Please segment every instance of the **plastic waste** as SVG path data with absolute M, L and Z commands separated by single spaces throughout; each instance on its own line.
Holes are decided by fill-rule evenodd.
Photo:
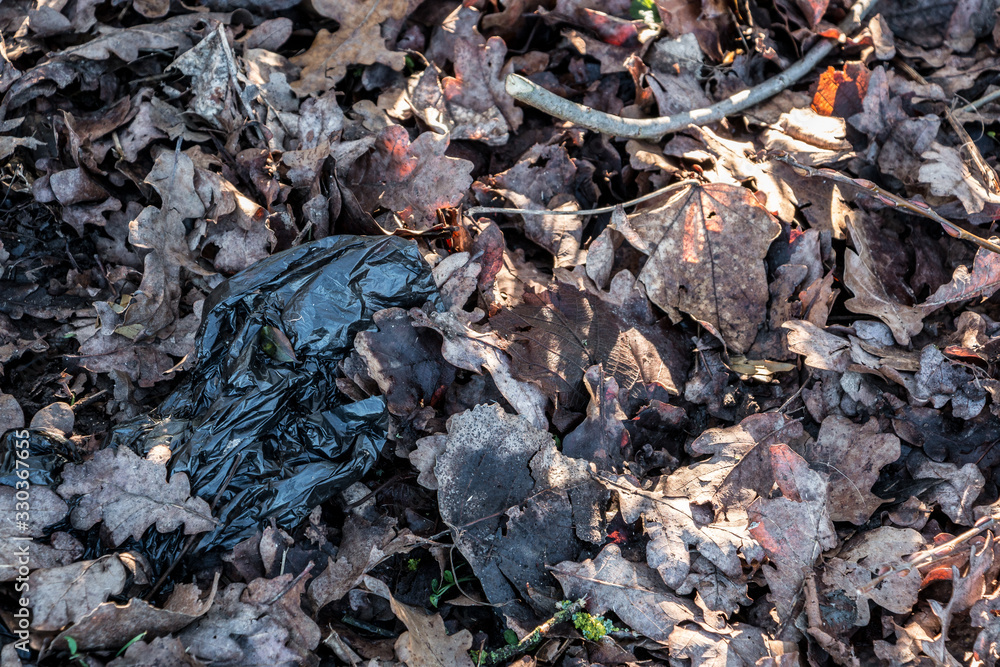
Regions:
M 112 431 L 110 446 L 127 446 L 143 456 L 158 445 L 169 447 L 168 474 L 187 473 L 193 492 L 215 506 L 218 528 L 197 538 L 191 553 L 231 548 L 271 520 L 289 530 L 334 493 L 356 481 L 373 466 L 387 438 L 388 414 L 384 398 L 377 396 L 354 402 L 336 389 L 337 364 L 352 350 L 356 333 L 372 328 L 372 314 L 388 307 L 417 307 L 439 298 L 430 270 L 413 242 L 394 237 L 328 237 L 272 256 L 228 279 L 210 294 L 196 344 L 197 361 L 187 380 L 163 402 L 156 417 L 137 420 Z M 158 565 L 178 541 L 150 530 L 143 538 L 144 552 Z

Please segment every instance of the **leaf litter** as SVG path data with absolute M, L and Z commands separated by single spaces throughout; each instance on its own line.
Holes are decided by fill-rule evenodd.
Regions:
M 131 3 L 15 3 L 0 12 L 0 504 L 2 664 L 281 664 L 469 665 L 515 660 L 517 664 L 996 664 L 1000 656 L 996 530 L 1000 427 L 1000 261 L 991 225 L 1000 213 L 997 131 L 1000 39 L 993 4 L 884 1 L 801 80 L 721 123 L 683 128 L 655 141 L 608 136 L 538 111 L 504 82 L 513 72 L 560 97 L 640 123 L 745 96 L 836 31 L 846 6 L 802 0 L 728 9 L 714 2 L 338 2 L 212 0 L 200 6 L 141 0 Z M 226 551 L 190 554 L 185 545 L 223 530 L 236 489 L 222 470 L 203 488 L 197 461 L 178 466 L 162 401 L 190 377 L 212 293 L 227 278 L 282 251 L 349 234 L 401 237 L 434 280 L 432 301 L 373 310 L 365 327 L 344 334 L 347 354 L 327 370 L 339 400 L 383 406 L 387 438 L 372 471 L 331 498 L 258 516 Z M 261 321 L 260 345 L 277 364 L 305 364 L 309 343 Z M 253 494 L 280 494 L 280 475 L 313 461 L 285 460 L 277 439 L 256 444 L 278 463 L 254 481 Z M 110 442 L 112 430 L 138 417 L 163 428 L 147 436 L 145 457 Z M 149 558 L 149 540 L 178 546 L 164 558 Z M 18 475 L 20 442 L 30 447 L 28 478 Z M 31 614 L 24 642 L 14 611 L 24 604 Z M 272 368 L 255 379 L 281 385 Z

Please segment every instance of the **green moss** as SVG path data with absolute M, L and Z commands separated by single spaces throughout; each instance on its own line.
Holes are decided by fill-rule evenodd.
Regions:
M 595 616 L 583 611 L 573 614 L 572 618 L 575 628 L 582 634 L 584 638 L 590 641 L 598 641 L 615 628 L 612 621 L 601 616 Z

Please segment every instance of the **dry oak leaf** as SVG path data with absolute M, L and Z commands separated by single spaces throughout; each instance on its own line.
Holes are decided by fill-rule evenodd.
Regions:
M 636 248 L 651 256 L 639 275 L 651 301 L 668 312 L 674 309 L 687 313 L 716 332 L 732 351 L 742 354 L 749 348 L 766 316 L 766 305 L 769 296 L 764 258 L 771 243 L 780 233 L 780 225 L 746 188 L 725 184 L 710 184 L 690 188 L 674 197 L 661 207 L 638 212 L 629 217 L 628 224 L 646 246 Z M 625 235 L 634 244 L 634 233 Z
M 564 561 L 550 569 L 562 587 L 565 597 L 569 599 L 586 598 L 588 612 L 600 615 L 611 609 L 626 624 L 635 631 L 655 641 L 666 642 L 676 624 L 696 619 L 697 611 L 692 603 L 671 593 L 651 568 L 641 563 L 634 563 L 623 558 L 618 545 L 608 544 L 595 559 L 580 562 Z
M 816 369 L 840 372 L 846 371 L 852 361 L 850 353 L 850 344 L 848 340 L 830 333 L 810 322 L 803 320 L 792 320 L 781 324 L 782 328 L 788 330 L 787 343 L 790 350 L 795 353 L 806 357 L 805 364 Z
M 920 307 L 928 314 L 950 304 L 975 298 L 988 299 L 1000 288 L 1000 254 L 983 249 L 979 249 L 974 259 L 973 268 L 971 272 L 962 264 L 955 270 L 951 281 L 940 286 Z
M 472 634 L 464 629 L 449 636 L 440 614 L 427 615 L 422 609 L 401 603 L 390 595 L 389 599 L 392 610 L 399 620 L 407 627 L 407 631 L 401 634 L 395 643 L 396 656 L 409 667 L 475 667 L 468 652 L 472 645 Z
M 770 596 L 781 620 L 788 619 L 793 611 L 804 577 L 804 570 L 813 566 L 822 553 L 839 542 L 829 514 L 827 480 L 822 474 L 810 469 L 806 461 L 784 443 L 770 446 L 773 476 L 784 497 L 760 500 L 749 509 L 751 522 L 749 531 L 760 544 L 768 557 L 776 566 L 764 565 L 763 570 L 771 592 Z
M 924 546 L 924 538 L 913 528 L 902 529 L 889 526 L 884 526 L 860 534 L 857 539 L 851 540 L 850 546 L 826 563 L 823 569 L 823 581 L 831 591 L 843 590 L 847 597 L 858 602 L 855 626 L 868 626 L 871 617 L 867 598 L 895 614 L 908 614 L 916 602 L 920 587 L 921 576 L 917 568 L 910 568 L 905 574 L 889 577 L 870 591 L 864 592 L 858 590 L 868 585 L 885 566 L 896 567 L 903 565 L 905 557 L 918 551 Z
M 375 151 L 357 162 L 351 171 L 350 184 L 362 206 L 370 212 L 380 206 L 392 210 L 410 227 L 425 229 L 436 223 L 436 209 L 457 205 L 471 183 L 472 162 L 446 156 L 448 138 L 429 132 L 422 133 L 411 143 L 406 129 L 395 124 L 384 129 L 375 143 Z
M 178 634 L 191 654 L 212 665 L 242 666 L 247 665 L 302 665 L 319 664 L 313 653 L 322 638 L 319 626 L 302 610 L 301 600 L 311 566 L 307 567 L 298 577 L 286 574 L 270 579 L 257 579 L 249 584 L 233 583 L 225 587 L 217 596 L 210 610 Z
M 56 491 L 65 499 L 82 496 L 70 515 L 73 526 L 80 530 L 87 530 L 103 519 L 115 546 L 131 536 L 138 540 L 150 525 L 155 524 L 160 533 L 171 532 L 183 524 L 187 535 L 208 531 L 214 528 L 216 523 L 207 502 L 190 494 L 190 485 L 186 475 L 182 473 L 175 474 L 168 483 L 165 464 L 143 459 L 126 447 L 117 450 L 105 449 L 96 453 L 90 461 L 78 465 L 68 464 L 63 471 L 63 482 Z
M 343 597 L 354 588 L 366 573 L 394 554 L 408 550 L 413 546 L 415 539 L 408 529 L 398 532 L 394 529 L 395 520 L 383 516 L 373 523 L 351 513 L 345 521 L 340 548 L 336 555 L 336 560 L 328 557 L 326 569 L 311 581 L 308 588 L 308 595 L 318 609 Z
M 299 80 L 290 85 L 299 96 L 306 96 L 324 92 L 330 89 L 345 76 L 349 65 L 371 65 L 377 62 L 401 71 L 405 64 L 405 53 L 388 51 L 380 26 L 388 20 L 402 20 L 411 10 L 411 0 L 318 0 L 311 5 L 322 16 L 336 20 L 341 26 L 334 34 L 325 29 L 319 30 L 310 48 L 304 53 L 290 59 L 292 63 L 303 68 Z
M 210 590 L 202 600 L 202 591 L 194 584 L 178 584 L 162 608 L 156 607 L 138 597 L 131 598 L 125 606 L 108 601 L 99 605 L 54 639 L 51 647 L 66 651 L 69 647 L 65 639 L 71 636 L 81 650 L 116 649 L 128 643 L 141 629 L 154 636 L 167 635 L 185 627 L 207 612 L 212 605 L 217 591 L 219 573 L 215 574 Z
M 32 629 L 39 631 L 57 631 L 70 623 L 76 622 L 105 601 L 110 596 L 119 594 L 125 586 L 127 575 L 126 568 L 117 554 L 110 554 L 95 560 L 81 561 L 64 566 L 35 571 L 29 576 L 30 596 L 32 612 Z
M 957 149 L 934 143 L 929 150 L 920 155 L 925 161 L 918 171 L 918 177 L 920 182 L 928 185 L 931 195 L 948 199 L 957 196 L 967 213 L 979 213 L 988 204 L 994 207 L 1000 204 L 1000 193 L 993 192 L 978 180 L 970 171 L 967 160 L 963 159 Z
M 828 489 L 830 509 L 830 518 L 834 521 L 849 521 L 856 525 L 864 524 L 884 500 L 871 493 L 871 488 L 877 480 L 882 467 L 898 459 L 901 451 L 899 438 L 894 435 L 880 432 L 878 421 L 873 419 L 861 426 L 842 416 L 829 416 L 823 421 L 816 441 L 806 445 L 804 452 L 805 458 L 815 467 L 827 474 L 830 480 Z
M 148 667 L 152 665 L 170 665 L 174 667 L 207 667 L 204 663 L 188 653 L 182 641 L 174 636 L 158 637 L 149 643 L 139 641 L 130 645 L 123 655 L 110 662 L 107 667 Z
M 925 312 L 922 308 L 902 304 L 889 294 L 870 263 L 871 259 L 870 255 L 863 251 L 863 256 L 848 249 L 845 256 L 844 283 L 855 296 L 845 302 L 847 309 L 855 313 L 873 315 L 889 326 L 896 341 L 901 345 L 908 345 L 911 337 L 922 331 Z
M 642 518 L 645 532 L 649 538 L 646 550 L 646 558 L 648 565 L 658 571 L 664 583 L 673 588 L 680 586 L 690 574 L 692 562 L 699 552 L 729 578 L 735 580 L 742 578 L 742 567 L 738 552 L 752 542 L 746 531 L 747 521 L 704 523 L 695 519 L 695 505 L 686 497 L 667 496 L 667 477 L 661 477 L 653 489 L 647 490 L 636 486 L 630 477 L 605 475 L 598 480 L 609 489 L 617 493 L 622 516 L 629 525 Z

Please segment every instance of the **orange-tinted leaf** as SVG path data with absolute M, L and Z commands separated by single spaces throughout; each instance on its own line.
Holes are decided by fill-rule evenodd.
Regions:
M 862 103 L 867 93 L 870 73 L 862 62 L 850 62 L 846 64 L 841 72 L 831 67 L 821 74 L 813 95 L 812 109 L 821 115 L 847 118 L 862 111 Z

